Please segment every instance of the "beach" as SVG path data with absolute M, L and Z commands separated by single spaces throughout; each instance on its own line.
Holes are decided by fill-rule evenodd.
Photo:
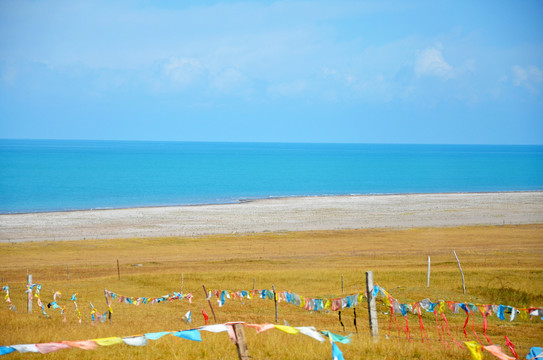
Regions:
M 0 241 L 6 242 L 156 237 L 265 232 L 279 232 L 376 228 L 394 228 L 403 229 L 423 227 L 448 227 L 453 226 L 531 224 L 543 223 L 543 192 L 462 193 L 373 195 L 301 197 L 262 199 L 230 204 L 137 208 L 40 213 L 10 214 L 0 215 Z

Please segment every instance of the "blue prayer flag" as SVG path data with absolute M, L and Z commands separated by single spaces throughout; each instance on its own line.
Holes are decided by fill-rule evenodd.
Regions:
M 345 360 L 343 356 L 343 354 L 335 343 L 332 343 L 332 352 L 333 360 Z
M 13 352 L 16 350 L 12 347 L 8 346 L 0 346 L 0 356 L 3 355 L 5 355 Z
M 174 336 L 194 341 L 202 341 L 200 332 L 198 330 L 194 329 L 195 330 L 190 330 L 180 331 L 173 333 Z

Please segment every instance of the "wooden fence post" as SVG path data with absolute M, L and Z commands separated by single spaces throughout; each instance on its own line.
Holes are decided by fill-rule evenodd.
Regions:
M 236 344 L 238 352 L 238 356 L 240 360 L 250 360 L 250 356 L 249 355 L 246 341 L 243 328 L 244 326 L 243 324 L 237 323 L 238 324 L 233 324 L 234 332 L 236 336 Z
M 208 298 L 208 303 L 211 310 L 212 314 L 214 318 L 215 324 L 217 321 L 214 311 L 213 307 L 210 300 Z M 203 286 L 203 290 L 205 294 L 206 300 L 208 296 L 208 293 L 206 289 L 205 285 L 201 285 Z
M 375 297 L 373 296 L 374 286 L 373 279 L 373 275 L 372 271 L 366 271 L 366 286 L 368 306 L 369 319 L 370 331 L 374 342 L 378 342 L 378 323 Z
M 108 306 L 108 311 L 107 311 L 109 323 L 111 324 L 112 312 L 111 304 L 110 300 L 110 296 L 107 291 L 108 290 L 104 289 L 104 294 L 106 302 L 106 303 Z
M 272 284 L 273 292 L 275 307 L 275 323 L 279 322 L 278 321 L 278 309 L 277 300 L 277 296 L 275 288 L 274 284 L 273 286 Z
M 453 252 L 453 253 L 457 261 L 459 268 L 459 269 L 461 273 L 462 280 L 463 294 L 465 294 L 465 283 L 464 276 L 459 260 L 455 251 L 454 249 Z
M 118 276 L 118 280 L 120 280 L 120 270 L 119 261 L 117 258 L 117 264 Z
M 427 274 L 427 287 L 431 286 L 430 285 L 430 281 L 431 265 L 431 260 L 429 255 L 428 257 Z
M 33 275 L 29 274 L 27 276 L 28 291 L 27 304 L 27 313 L 32 313 L 32 290 L 30 287 L 32 284 L 32 276 Z

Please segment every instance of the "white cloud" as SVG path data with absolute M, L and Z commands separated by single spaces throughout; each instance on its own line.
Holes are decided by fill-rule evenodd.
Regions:
M 197 59 L 191 58 L 175 58 L 169 60 L 169 62 L 164 65 L 163 69 L 165 74 L 169 78 L 175 83 L 182 85 L 187 85 L 191 84 L 195 82 L 205 73 L 205 69 Z
M 453 67 L 446 62 L 441 52 L 439 44 L 435 47 L 428 48 L 421 52 L 417 57 L 415 67 L 415 73 L 420 76 L 425 76 L 427 75 L 434 76 L 445 79 L 449 79 L 454 77 L 454 71 Z
M 221 92 L 231 95 L 248 95 L 252 92 L 251 87 L 251 83 L 247 76 L 240 71 L 236 69 L 232 68 L 228 68 L 223 70 L 213 77 L 211 84 L 212 87 Z
M 302 80 L 297 81 L 289 82 L 272 85 L 268 87 L 268 91 L 273 94 L 279 94 L 286 97 L 292 97 L 301 94 L 306 88 L 306 82 Z
M 533 65 L 524 68 L 518 65 L 512 66 L 513 78 L 512 82 L 516 86 L 522 86 L 532 91 L 536 90 L 535 86 L 543 81 L 543 72 L 537 67 Z
M 517 65 L 516 65 L 512 67 L 513 75 L 514 75 L 513 84 L 516 86 L 520 86 L 523 82 L 527 81 L 528 78 L 526 70 L 521 67 Z
M 323 67 L 321 70 L 323 76 L 326 77 L 334 77 L 338 74 L 338 70 L 334 68 Z

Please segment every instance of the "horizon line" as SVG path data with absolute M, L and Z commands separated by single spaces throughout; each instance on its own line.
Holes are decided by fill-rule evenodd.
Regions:
M 0 138 L 0 141 L 75 141 L 98 142 L 130 142 L 179 143 L 227 143 L 264 144 L 306 144 L 341 145 L 426 145 L 433 146 L 437 145 L 450 146 L 543 146 L 543 143 L 537 144 L 526 144 L 528 143 L 521 144 L 517 143 L 513 144 L 495 143 L 427 143 L 405 142 L 346 142 L 324 141 L 273 141 L 269 140 L 265 141 L 255 141 L 241 140 L 237 141 L 227 140 L 162 140 L 128 139 L 103 139 L 67 138 Z

